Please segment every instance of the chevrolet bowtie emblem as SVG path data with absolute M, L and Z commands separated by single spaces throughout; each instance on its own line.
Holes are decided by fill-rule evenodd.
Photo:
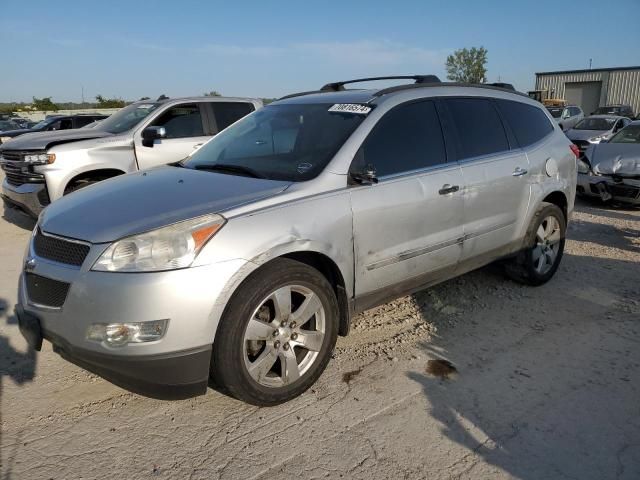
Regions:
M 24 266 L 24 270 L 29 272 L 34 270 L 36 266 L 36 259 L 32 257 L 26 260 Z

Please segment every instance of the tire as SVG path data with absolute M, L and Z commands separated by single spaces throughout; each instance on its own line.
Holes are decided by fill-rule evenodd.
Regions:
M 506 271 L 509 277 L 521 283 L 533 286 L 539 286 L 549 281 L 554 275 L 558 268 L 563 255 L 566 229 L 566 220 L 562 211 L 558 206 L 545 202 L 540 205 L 533 218 L 525 237 L 524 247 L 515 258 L 507 261 L 506 266 Z M 546 240 L 541 237 L 541 232 L 550 233 Z
M 221 318 L 213 346 L 211 369 L 214 383 L 239 400 L 258 406 L 272 406 L 288 401 L 300 395 L 316 382 L 328 364 L 337 339 L 339 313 L 338 304 L 333 288 L 320 272 L 300 262 L 279 257 L 252 273 L 240 286 L 229 301 Z M 305 341 L 312 349 L 304 347 Z

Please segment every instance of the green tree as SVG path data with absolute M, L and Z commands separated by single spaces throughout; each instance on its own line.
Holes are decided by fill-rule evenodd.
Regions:
M 100 95 L 95 96 L 98 108 L 121 108 L 126 105 L 125 101 L 121 99 L 107 99 Z
M 457 50 L 451 55 L 447 56 L 446 62 L 447 78 L 452 81 L 468 83 L 482 83 L 486 82 L 486 76 L 487 50 L 483 47 L 477 48 L 473 47 L 470 49 L 465 48 Z
M 207 93 L 205 91 L 204 96 L 214 97 L 218 97 L 222 95 L 217 91 L 213 90 Z
M 59 106 L 52 102 L 51 97 L 47 97 L 41 98 L 32 97 L 33 101 L 33 105 L 37 110 L 46 112 L 51 111 L 59 111 Z

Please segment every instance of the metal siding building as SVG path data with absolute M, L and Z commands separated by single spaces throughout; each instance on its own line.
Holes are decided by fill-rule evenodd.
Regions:
M 631 105 L 636 114 L 640 113 L 640 66 L 635 67 L 607 68 L 587 70 L 579 70 L 536 73 L 536 90 L 547 90 L 549 98 L 564 98 L 570 103 L 576 104 L 582 107 L 587 115 L 598 107 L 613 104 L 622 104 Z

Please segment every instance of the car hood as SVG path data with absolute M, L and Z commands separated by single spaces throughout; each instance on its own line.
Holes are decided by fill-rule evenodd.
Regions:
M 37 150 L 48 149 L 55 145 L 76 141 L 92 139 L 105 137 L 114 135 L 108 132 L 98 131 L 91 129 L 72 129 L 59 131 L 26 133 L 0 146 L 0 150 L 4 149 L 11 150 Z
M 591 149 L 589 157 L 590 162 L 595 172 L 606 175 L 616 175 L 622 177 L 636 177 L 640 178 L 640 144 L 608 143 L 596 145 Z
M 222 213 L 234 207 L 269 197 L 284 191 L 291 183 L 166 166 L 113 178 L 96 184 L 66 196 L 53 203 L 44 210 L 39 222 L 41 229 L 50 233 L 95 243 L 104 243 L 210 213 Z
M 570 140 L 575 141 L 582 140 L 586 141 L 593 137 L 602 135 L 611 131 L 609 130 L 581 130 L 571 129 L 565 134 Z

